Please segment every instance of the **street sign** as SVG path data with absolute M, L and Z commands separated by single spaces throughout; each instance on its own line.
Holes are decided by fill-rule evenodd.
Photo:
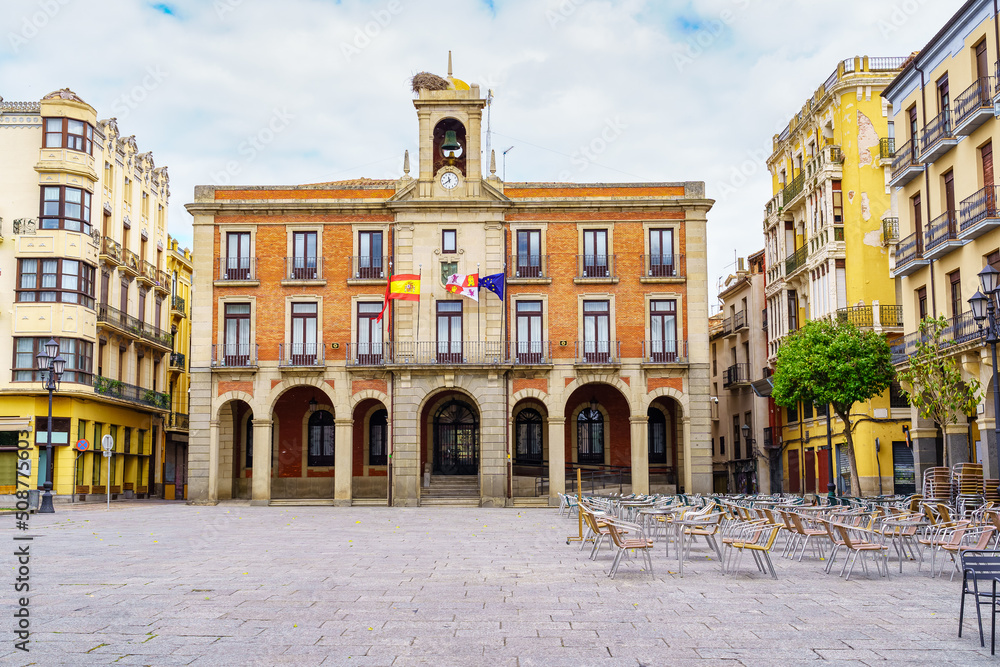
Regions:
M 114 441 L 113 437 L 109 434 L 105 434 L 102 438 L 101 443 L 102 449 L 107 451 L 113 449 L 114 445 Z
M 85 439 L 80 439 L 76 444 L 76 449 L 82 452 L 86 451 L 90 448 L 90 443 Z
M 108 449 L 103 450 L 103 456 L 106 458 L 111 458 L 112 454 L 112 450 Z

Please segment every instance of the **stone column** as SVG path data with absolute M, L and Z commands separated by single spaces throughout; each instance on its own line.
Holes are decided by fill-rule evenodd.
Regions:
M 951 424 L 944 427 L 944 437 L 947 454 L 947 461 L 949 468 L 958 463 L 970 462 L 969 447 L 968 424 Z
M 647 423 L 649 418 L 645 415 L 633 415 L 630 419 L 631 441 L 631 469 L 632 493 L 641 494 L 649 494 L 648 440 L 648 430 Z
M 272 445 L 271 428 L 273 422 L 269 419 L 252 419 L 253 439 L 251 491 L 251 505 L 260 506 L 268 505 L 271 495 Z
M 913 450 L 915 481 L 918 490 L 922 489 L 924 473 L 926 469 L 937 465 L 936 447 L 935 443 L 937 432 L 932 428 L 912 428 L 910 432 Z
M 219 473 L 218 469 L 219 461 L 219 421 L 214 419 L 210 422 L 208 487 L 208 502 L 213 504 L 218 502 L 218 481 Z
M 353 418 L 337 418 L 335 422 L 335 467 L 334 490 L 335 506 L 350 506 L 352 501 L 353 465 Z
M 991 479 L 998 479 L 998 469 L 997 444 L 995 434 L 995 422 L 992 418 L 981 416 L 978 420 L 982 457 L 984 469 L 984 477 Z
M 683 437 L 683 455 L 681 459 L 683 467 L 683 476 L 678 476 L 678 487 L 683 483 L 685 493 L 694 493 L 692 485 L 692 467 L 691 422 L 689 417 L 682 417 Z M 710 488 L 706 493 L 712 492 Z
M 566 493 L 565 466 L 565 417 L 550 417 L 548 419 L 549 498 L 550 505 L 559 506 L 558 493 Z

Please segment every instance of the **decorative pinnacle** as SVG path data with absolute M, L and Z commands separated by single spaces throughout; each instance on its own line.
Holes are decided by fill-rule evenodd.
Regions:
M 410 169 L 410 160 L 408 150 L 404 150 L 404 157 L 403 170 L 405 175 L 409 175 Z
M 451 78 L 452 76 L 453 71 L 452 64 L 452 54 L 451 50 L 449 50 L 448 57 L 448 77 Z
M 493 177 L 496 173 L 496 167 L 495 150 L 491 149 L 490 166 L 490 172 Z

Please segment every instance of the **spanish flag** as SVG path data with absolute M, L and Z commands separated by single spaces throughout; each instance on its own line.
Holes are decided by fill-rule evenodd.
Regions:
M 383 309 L 379 316 L 376 318 L 376 322 L 380 322 L 384 315 L 390 299 L 395 299 L 411 301 L 419 301 L 420 297 L 420 287 L 421 277 L 417 274 L 398 274 L 390 277 L 387 285 Z

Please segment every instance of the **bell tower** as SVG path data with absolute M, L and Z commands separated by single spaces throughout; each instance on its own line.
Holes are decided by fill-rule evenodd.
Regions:
M 427 73 L 419 73 L 413 77 L 413 89 L 417 96 L 413 101 L 419 121 L 419 168 L 417 198 L 476 198 L 481 196 L 482 174 L 481 134 L 482 112 L 486 104 L 477 84 L 470 85 L 452 75 L 451 53 L 449 51 L 448 74 L 446 79 Z

